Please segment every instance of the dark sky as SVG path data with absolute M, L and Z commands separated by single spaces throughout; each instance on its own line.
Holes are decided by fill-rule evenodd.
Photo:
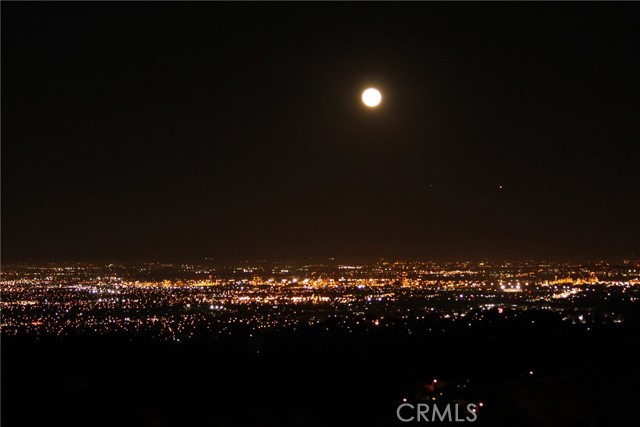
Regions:
M 640 148 L 640 5 L 629 3 L 402 4 L 41 3 L 2 3 L 2 255 L 5 260 L 151 259 L 164 257 L 217 256 L 240 257 L 372 256 L 420 258 L 542 258 L 637 257 L 640 252 Z M 373 84 L 383 92 L 384 104 L 374 111 L 363 108 L 358 94 Z

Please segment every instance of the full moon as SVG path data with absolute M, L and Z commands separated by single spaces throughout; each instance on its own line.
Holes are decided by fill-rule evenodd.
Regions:
M 382 99 L 381 92 L 374 88 L 367 88 L 362 94 L 362 100 L 365 105 L 369 107 L 375 107 L 379 105 Z

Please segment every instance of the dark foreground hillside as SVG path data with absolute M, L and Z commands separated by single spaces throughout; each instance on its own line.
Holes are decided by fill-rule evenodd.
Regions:
M 637 426 L 636 403 L 640 401 L 640 373 L 634 348 L 640 336 L 635 322 L 587 328 L 555 325 L 530 329 L 516 322 L 468 330 L 459 325 L 438 334 L 401 334 L 390 329 L 371 332 L 328 332 L 322 328 L 183 343 L 158 343 L 147 337 L 104 337 L 78 336 L 61 339 L 2 337 L 2 426 L 160 426 L 164 425 L 235 426 L 431 425 L 435 423 L 401 423 L 396 417 L 396 408 L 405 399 L 412 403 L 425 398 L 428 389 L 445 401 L 484 402 L 475 425 L 562 426 Z M 430 390 L 434 379 L 438 380 L 438 388 Z

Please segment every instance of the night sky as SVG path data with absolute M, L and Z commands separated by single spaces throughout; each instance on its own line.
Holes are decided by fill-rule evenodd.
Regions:
M 315 256 L 439 259 L 565 259 L 637 257 L 640 253 L 640 5 L 629 3 L 401 4 L 43 3 L 2 3 L 2 260 L 133 260 L 195 257 L 300 258 Z M 383 104 L 373 111 L 361 105 L 360 92 L 371 85 L 383 91 Z

